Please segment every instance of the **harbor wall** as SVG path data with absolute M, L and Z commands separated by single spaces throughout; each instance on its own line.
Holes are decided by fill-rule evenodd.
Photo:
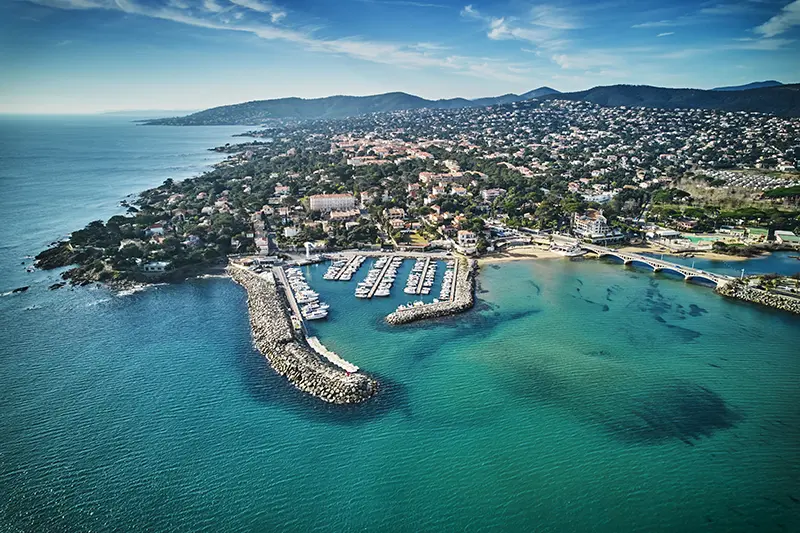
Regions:
M 727 297 L 734 298 L 762 305 L 797 314 L 800 314 L 800 298 L 795 298 L 747 286 L 743 283 L 739 281 L 731 281 L 720 285 L 715 290 L 717 293 Z
M 463 312 L 473 307 L 474 301 L 475 276 L 477 272 L 477 261 L 458 257 L 459 265 L 457 277 L 455 281 L 455 298 L 451 301 L 439 302 L 397 311 L 388 315 L 385 320 L 388 324 L 399 325 L 421 320 L 436 318 L 455 314 Z
M 229 265 L 228 271 L 232 279 L 246 290 L 250 320 L 254 344 L 277 373 L 286 377 L 290 383 L 300 390 L 329 403 L 350 404 L 365 401 L 378 391 L 378 382 L 363 373 L 348 373 L 324 360 L 308 346 L 303 337 L 295 331 L 292 325 L 287 303 L 274 281 L 270 281 L 244 268 Z

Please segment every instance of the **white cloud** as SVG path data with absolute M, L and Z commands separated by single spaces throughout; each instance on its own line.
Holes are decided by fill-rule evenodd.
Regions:
M 34 3 L 62 9 L 100 9 L 113 10 L 202 28 L 249 33 L 266 40 L 279 40 L 295 44 L 316 52 L 341 55 L 370 62 L 408 68 L 439 68 L 453 73 L 518 82 L 525 81 L 516 70 L 524 65 L 486 58 L 441 54 L 445 48 L 431 43 L 414 43 L 408 44 L 368 41 L 355 38 L 327 39 L 316 37 L 311 30 L 299 30 L 273 24 L 284 16 L 283 10 L 262 0 L 229 0 L 234 5 L 224 8 L 212 0 L 205 0 L 203 5 L 204 11 L 196 12 L 165 6 L 147 5 L 136 0 L 27 0 Z M 234 12 L 232 18 L 218 18 L 217 13 L 238 7 L 268 15 L 272 24 L 236 17 L 242 12 Z
M 639 29 L 644 28 L 650 28 L 669 27 L 679 25 L 682 23 L 676 20 L 661 20 L 659 21 L 654 21 L 636 24 L 632 25 L 631 28 L 635 28 Z
M 256 12 L 269 14 L 273 23 L 278 22 L 286 16 L 286 12 L 278 8 L 271 3 L 263 0 L 228 0 L 233 4 L 237 5 Z
M 209 12 L 213 13 L 217 13 L 222 12 L 224 8 L 218 4 L 215 0 L 204 0 L 203 5 L 204 9 Z
M 795 0 L 781 9 L 782 10 L 767 21 L 754 29 L 755 32 L 767 38 L 773 37 L 783 33 L 796 26 L 800 25 L 800 0 Z
M 675 32 L 662 32 L 657 35 L 657 37 L 664 37 L 672 35 L 674 35 Z
M 541 48 L 552 49 L 563 47 L 566 42 L 562 37 L 565 31 L 579 27 L 577 23 L 570 18 L 562 9 L 549 6 L 537 6 L 531 9 L 528 19 L 524 20 L 517 17 L 496 17 L 484 15 L 471 5 L 466 5 L 461 12 L 461 16 L 467 18 L 483 22 L 487 28 L 487 37 L 492 40 L 519 40 L 534 44 Z

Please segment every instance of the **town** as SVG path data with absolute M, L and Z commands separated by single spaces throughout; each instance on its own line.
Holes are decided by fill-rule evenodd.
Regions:
M 313 249 L 318 253 L 342 250 L 454 251 L 466 255 L 490 254 L 533 242 L 545 243 L 555 235 L 569 235 L 581 241 L 612 246 L 631 244 L 649 246 L 660 252 L 747 255 L 800 246 L 800 173 L 798 169 L 800 120 L 743 112 L 603 107 L 584 102 L 534 100 L 482 108 L 401 111 L 334 120 L 283 121 L 245 134 L 258 140 L 215 148 L 229 157 L 198 178 L 177 182 L 171 180 L 140 195 L 128 208 L 128 215 L 95 222 L 37 258 L 41 268 L 78 264 L 64 275 L 74 281 L 106 282 L 184 277 L 218 263 L 231 254 L 256 254 L 265 258 Z

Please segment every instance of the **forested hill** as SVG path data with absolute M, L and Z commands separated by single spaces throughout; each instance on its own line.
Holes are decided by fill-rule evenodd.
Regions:
M 471 100 L 460 98 L 441 100 L 429 100 L 405 93 L 399 92 L 368 96 L 336 96 L 314 99 L 289 98 L 255 101 L 212 108 L 182 117 L 175 117 L 145 121 L 145 124 L 158 125 L 256 125 L 271 119 L 291 119 L 340 118 L 371 113 L 426 108 L 440 108 L 444 109 L 492 105 L 524 100 L 548 94 L 558 93 L 553 89 L 542 87 L 521 95 L 509 94 L 501 96 Z
M 336 96 L 314 99 L 289 98 L 255 101 L 212 108 L 185 116 L 150 120 L 143 123 L 153 125 L 257 125 L 272 119 L 298 119 L 341 118 L 379 112 L 432 108 L 446 109 L 504 104 L 533 98 L 589 101 L 598 105 L 661 108 L 695 108 L 734 111 L 753 111 L 787 117 L 800 116 L 800 84 L 794 84 L 733 91 L 664 88 L 640 85 L 624 85 L 602 86 L 579 92 L 563 93 L 544 87 L 519 95 L 513 94 L 470 100 L 462 98 L 431 100 L 400 92 L 368 96 Z
M 668 109 L 683 108 L 715 109 L 729 111 L 752 111 L 787 117 L 800 117 L 800 84 L 790 84 L 771 87 L 734 91 L 662 88 L 649 86 L 625 85 L 602 86 L 583 91 L 544 96 L 540 98 L 580 101 L 586 101 L 605 106 L 617 106 L 663 108 Z

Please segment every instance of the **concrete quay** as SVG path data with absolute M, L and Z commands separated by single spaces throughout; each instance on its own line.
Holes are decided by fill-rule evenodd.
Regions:
M 263 277 L 241 266 L 231 263 L 228 268 L 231 278 L 246 290 L 252 333 L 255 345 L 276 372 L 286 377 L 290 383 L 300 390 L 329 403 L 348 404 L 363 402 L 378 392 L 378 382 L 361 372 L 349 372 L 323 358 L 312 349 L 301 334 L 295 331 L 292 325 L 287 301 L 271 275 Z
M 441 301 L 437 303 L 432 303 L 396 311 L 388 315 L 385 320 L 388 324 L 399 325 L 421 320 L 441 317 L 463 312 L 471 308 L 474 304 L 475 277 L 477 270 L 477 261 L 464 258 L 456 258 L 456 272 L 450 301 Z

